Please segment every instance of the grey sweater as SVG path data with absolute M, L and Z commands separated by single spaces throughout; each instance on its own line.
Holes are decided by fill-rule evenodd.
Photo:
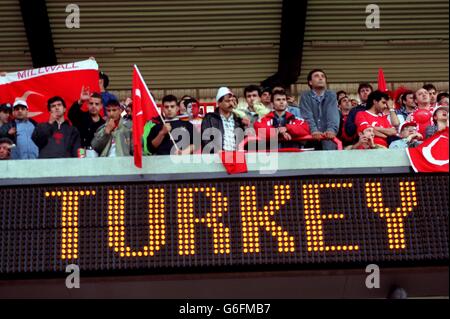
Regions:
M 333 91 L 327 90 L 324 93 L 324 97 L 320 105 L 318 103 L 313 97 L 313 93 L 311 90 L 302 94 L 300 104 L 300 108 L 302 116 L 308 123 L 312 132 L 323 132 L 330 131 L 338 134 L 340 119 L 336 95 Z

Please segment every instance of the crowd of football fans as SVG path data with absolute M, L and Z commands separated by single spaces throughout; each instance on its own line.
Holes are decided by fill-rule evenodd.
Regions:
M 313 150 L 337 150 L 340 143 L 347 150 L 358 150 L 388 148 L 398 149 L 418 146 L 426 139 L 448 127 L 449 93 L 439 92 L 431 83 L 414 92 L 405 88 L 392 92 L 375 91 L 369 83 L 361 83 L 358 89 L 359 101 L 352 100 L 344 90 L 336 93 L 327 89 L 327 76 L 323 70 L 315 69 L 308 74 L 307 80 L 310 90 L 303 92 L 298 103 L 282 85 L 262 88 L 256 85 L 250 85 L 244 89 L 244 96 L 239 97 L 227 87 L 220 87 L 217 92 L 215 110 L 207 113 L 205 109 L 199 110 L 199 104 L 195 97 L 166 95 L 162 100 L 160 115 L 145 124 L 142 139 L 144 156 L 173 154 L 184 155 L 196 153 L 215 153 L 222 150 L 232 151 L 245 149 L 249 140 L 257 141 L 259 149 L 300 151 Z M 83 89 L 78 100 L 69 108 L 61 97 L 55 96 L 48 100 L 49 121 L 45 123 L 37 123 L 28 115 L 28 106 L 26 100 L 16 100 L 13 105 L 5 104 L 0 105 L 0 159 L 22 159 L 84 157 L 108 157 L 129 156 L 133 155 L 132 120 L 132 102 L 130 98 L 121 103 L 115 96 L 107 91 L 109 80 L 106 74 L 100 71 L 99 78 L 101 92 L 90 93 Z

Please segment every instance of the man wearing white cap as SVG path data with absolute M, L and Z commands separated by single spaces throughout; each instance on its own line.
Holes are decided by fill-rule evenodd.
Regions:
M 11 156 L 12 159 L 36 159 L 39 154 L 39 149 L 33 141 L 32 136 L 33 133 L 37 124 L 34 120 L 28 118 L 28 106 L 26 101 L 17 99 L 13 105 L 13 110 L 14 120 L 1 127 L 0 132 L 0 137 L 6 137 L 12 140 L 16 145 L 16 147 L 12 149 Z
M 449 107 L 447 106 L 438 106 L 433 110 L 432 117 L 434 125 L 431 125 L 426 128 L 426 138 L 428 138 L 435 134 L 437 132 L 443 130 L 447 127 L 448 127 L 449 121 L 448 115 Z
M 396 140 L 389 145 L 389 149 L 398 149 L 413 148 L 418 146 L 422 143 L 423 137 L 417 130 L 418 126 L 416 122 L 411 121 L 407 121 L 402 123 L 399 128 L 399 134 L 401 139 Z
M 234 114 L 233 111 L 235 105 L 232 100 L 233 94 L 229 88 L 225 87 L 221 87 L 218 91 L 216 98 L 217 106 L 215 112 L 206 114 L 201 126 L 202 140 L 202 146 L 205 153 L 215 153 L 221 150 L 230 151 L 235 151 L 244 136 L 244 125 L 241 119 Z

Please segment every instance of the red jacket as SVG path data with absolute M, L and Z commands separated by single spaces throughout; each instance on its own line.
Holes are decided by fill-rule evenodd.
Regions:
M 310 135 L 310 129 L 308 123 L 302 119 L 298 119 L 292 114 L 286 111 L 286 124 L 287 132 L 291 135 L 293 139 L 298 138 L 305 136 Z M 269 139 L 276 137 L 276 131 L 273 122 L 275 115 L 274 110 L 259 120 L 254 123 L 254 128 L 258 136 L 258 130 L 264 130 L 266 133 L 266 138 Z

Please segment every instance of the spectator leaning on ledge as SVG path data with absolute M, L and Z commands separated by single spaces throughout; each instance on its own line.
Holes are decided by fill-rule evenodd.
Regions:
M 412 148 L 416 147 L 422 143 L 423 137 L 420 133 L 417 132 L 417 123 L 413 122 L 405 122 L 400 125 L 399 131 L 401 139 L 392 142 L 389 146 L 390 149 L 399 149 Z
M 98 93 L 94 93 L 89 96 L 89 93 L 85 92 L 83 89 L 79 100 L 74 103 L 69 111 L 68 117 L 74 126 L 79 130 L 81 141 L 81 147 L 86 148 L 91 147 L 91 142 L 97 129 L 106 122 L 101 118 L 100 113 L 101 109 L 103 108 L 101 95 Z M 88 111 L 82 111 L 81 108 L 84 102 L 88 102 Z
M 121 116 L 123 110 L 120 104 L 117 100 L 110 100 L 106 106 L 107 114 L 107 121 L 97 131 L 91 143 L 94 150 L 98 153 L 100 157 L 116 157 L 131 156 L 133 147 L 132 142 L 132 122 L 124 120 Z
M 274 86 L 272 90 L 272 94 L 276 91 L 283 91 L 286 93 L 287 103 L 288 104 L 287 111 L 292 114 L 298 119 L 302 119 L 299 107 L 295 102 L 295 100 L 293 96 L 289 94 L 288 90 L 282 85 L 278 84 Z M 273 104 L 272 102 L 270 110 L 273 111 Z
M 13 141 L 16 145 L 11 154 L 11 159 L 34 159 L 38 158 L 39 152 L 38 148 L 31 138 L 37 124 L 34 120 L 28 118 L 28 106 L 26 102 L 27 101 L 17 100 L 13 106 L 14 119 L 0 128 L 0 137 L 7 137 Z
M 357 130 L 358 136 L 359 138 L 357 143 L 353 145 L 350 145 L 345 148 L 345 150 L 356 150 L 377 149 L 385 149 L 386 147 L 380 145 L 375 143 L 374 139 L 375 135 L 373 126 L 369 125 L 367 122 L 364 122 L 359 125 Z
M 211 153 L 218 152 L 222 150 L 227 151 L 236 151 L 237 147 L 244 137 L 244 131 L 245 127 L 241 119 L 232 112 L 235 105 L 232 101 L 233 93 L 226 87 L 221 87 L 218 91 L 216 98 L 219 107 L 212 113 L 207 113 L 202 122 L 201 127 L 202 147 L 204 153 Z
M 308 84 L 311 90 L 302 94 L 300 105 L 301 114 L 309 124 L 312 137 L 317 141 L 311 144 L 317 149 L 330 150 L 337 150 L 337 145 L 331 140 L 336 137 L 338 132 L 340 119 L 336 96 L 336 93 L 327 89 L 327 78 L 325 72 L 319 69 L 316 69 L 309 72 L 307 79 Z
M 271 112 L 259 121 L 255 122 L 254 127 L 257 135 L 261 137 L 261 133 L 265 132 L 265 139 L 271 139 L 278 138 L 279 142 L 278 148 L 300 148 L 301 146 L 299 142 L 293 141 L 297 138 L 300 138 L 310 134 L 308 123 L 301 119 L 296 118 L 293 114 L 287 111 L 287 97 L 285 91 L 274 91 L 272 94 L 272 100 L 274 111 Z
M 78 130 L 65 121 L 64 117 L 66 110 L 66 105 L 63 99 L 56 95 L 48 100 L 47 104 L 50 115 L 48 123 L 41 123 L 37 125 L 32 136 L 32 139 L 39 148 L 39 158 L 60 158 L 77 157 L 77 151 L 80 147 L 80 138 Z

